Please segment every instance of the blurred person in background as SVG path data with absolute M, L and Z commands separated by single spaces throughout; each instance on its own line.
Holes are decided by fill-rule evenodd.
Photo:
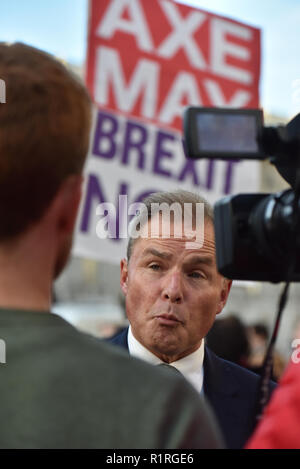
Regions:
M 262 323 L 257 323 L 247 327 L 247 331 L 250 347 L 250 351 L 248 359 L 248 369 L 260 375 L 262 373 L 265 356 L 267 350 L 269 338 L 269 334 L 268 329 L 266 325 Z M 275 350 L 273 358 L 273 365 L 272 378 L 274 381 L 278 381 L 282 375 L 286 365 L 286 361 L 279 352 Z
M 269 335 L 267 326 L 262 323 L 257 323 L 247 327 L 247 331 L 250 347 L 250 352 L 248 360 L 248 365 L 250 369 L 259 374 L 261 373 L 266 351 L 267 350 L 268 342 Z
M 234 315 L 230 315 L 225 318 L 222 318 L 215 321 L 211 329 L 206 336 L 206 344 L 215 354 L 224 359 L 232 362 L 244 367 L 247 367 L 248 363 L 248 358 L 250 350 L 249 343 L 245 326 L 239 318 Z
M 1 345 L 6 347 L 6 363 L 0 363 L 0 448 L 216 448 L 222 445 L 211 414 L 196 392 L 181 377 L 169 376 L 140 361 L 131 359 L 120 351 L 78 331 L 60 317 L 50 313 L 52 283 L 65 266 L 71 249 L 74 226 L 81 195 L 82 171 L 88 148 L 91 118 L 91 102 L 85 87 L 57 61 L 46 53 L 22 44 L 0 45 L 0 76 L 6 85 L 6 104 L 0 104 L 0 323 Z
M 154 193 L 142 201 L 145 209 L 133 221 L 140 230 L 138 237 L 128 239 L 127 258 L 121 261 L 121 287 L 126 299 L 126 311 L 130 326 L 110 341 L 124 348 L 132 355 L 145 360 L 154 365 L 167 364 L 181 372 L 200 394 L 204 394 L 212 405 L 225 438 L 228 448 L 240 448 L 245 444 L 251 433 L 259 377 L 235 364 L 217 357 L 204 343 L 204 339 L 214 323 L 216 315 L 221 312 L 226 303 L 232 282 L 218 273 L 216 265 L 213 217 L 213 210 L 201 196 L 185 191 Z M 170 218 L 163 217 L 159 207 L 177 207 L 178 219 L 170 209 Z M 204 209 L 204 219 L 201 226 L 197 226 L 197 204 L 201 204 Z M 198 241 L 192 231 L 199 233 L 204 230 L 204 242 Z M 152 224 L 159 227 L 155 236 L 151 233 Z M 186 225 L 194 228 L 190 232 L 185 230 Z M 185 213 L 185 206 L 192 207 L 189 212 Z

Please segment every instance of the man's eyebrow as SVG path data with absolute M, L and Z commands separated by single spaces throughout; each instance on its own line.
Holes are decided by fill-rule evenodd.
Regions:
M 202 256 L 198 255 L 200 256 L 194 256 L 187 259 L 186 260 L 183 264 L 192 265 L 205 264 L 210 266 L 214 264 L 214 260 L 213 257 L 209 256 Z
M 158 257 L 162 259 L 167 259 L 167 260 L 171 258 L 173 254 L 165 252 L 156 250 L 155 248 L 149 248 L 144 251 L 143 256 L 152 255 Z

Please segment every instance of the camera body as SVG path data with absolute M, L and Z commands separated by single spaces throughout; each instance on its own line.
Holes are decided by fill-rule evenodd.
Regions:
M 293 229 L 293 206 L 295 195 L 291 189 L 277 194 L 241 194 L 227 197 L 217 202 L 214 208 L 215 222 L 216 253 L 218 270 L 228 279 L 279 282 L 285 280 L 288 267 L 286 262 L 292 239 Z M 205 108 L 188 107 L 184 114 L 184 134 L 188 158 L 245 159 L 269 159 L 277 168 L 283 177 L 293 186 L 300 152 L 300 113 L 286 127 L 264 127 L 262 110 Z M 295 244 L 296 268 L 293 273 L 291 281 L 300 281 L 300 232 Z

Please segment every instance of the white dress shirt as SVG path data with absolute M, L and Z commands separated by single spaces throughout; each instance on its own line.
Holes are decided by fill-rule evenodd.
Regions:
M 170 365 L 176 368 L 184 376 L 186 380 L 190 382 L 199 393 L 202 393 L 203 381 L 203 370 L 204 348 L 204 340 L 202 340 L 201 346 L 197 350 L 183 358 L 171 363 Z M 128 335 L 128 346 L 130 355 L 134 356 L 147 362 L 153 365 L 158 365 L 164 362 L 159 358 L 143 346 L 132 334 L 131 326 L 129 326 Z

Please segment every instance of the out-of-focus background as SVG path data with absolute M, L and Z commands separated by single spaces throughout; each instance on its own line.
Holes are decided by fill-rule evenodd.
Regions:
M 271 2 L 264 0 L 183 0 L 178 3 L 195 7 L 261 29 L 260 107 L 264 109 L 266 125 L 273 125 L 288 122 L 296 113 L 300 112 L 300 64 L 299 60 L 300 38 L 299 22 L 300 18 L 300 4 L 298 0 L 275 0 Z M 89 4 L 88 0 L 1 0 L 0 40 L 9 42 L 22 41 L 50 52 L 62 60 L 77 74 L 84 80 L 86 75 L 86 66 L 88 42 Z M 119 267 L 115 258 L 109 263 L 106 256 L 95 258 L 79 254 L 76 248 L 66 270 L 55 283 L 53 295 L 53 311 L 61 315 L 78 327 L 98 336 L 110 336 L 127 323 L 124 308 L 124 302 L 119 286 Z M 265 334 L 269 334 L 274 320 L 281 286 L 267 283 L 245 282 L 235 282 L 226 307 L 219 320 L 230 318 L 234 315 L 248 328 L 247 333 L 255 350 L 263 350 L 264 344 L 255 342 L 253 326 L 265 326 Z M 292 354 L 291 344 L 300 318 L 299 312 L 300 296 L 299 285 L 294 284 L 291 289 L 290 299 L 283 318 L 276 348 L 284 361 Z M 268 162 L 255 163 L 256 191 L 265 192 L 276 192 L 288 186 Z M 259 365 L 258 361 L 253 358 L 254 367 Z M 99 253 L 102 248 L 99 239 Z

